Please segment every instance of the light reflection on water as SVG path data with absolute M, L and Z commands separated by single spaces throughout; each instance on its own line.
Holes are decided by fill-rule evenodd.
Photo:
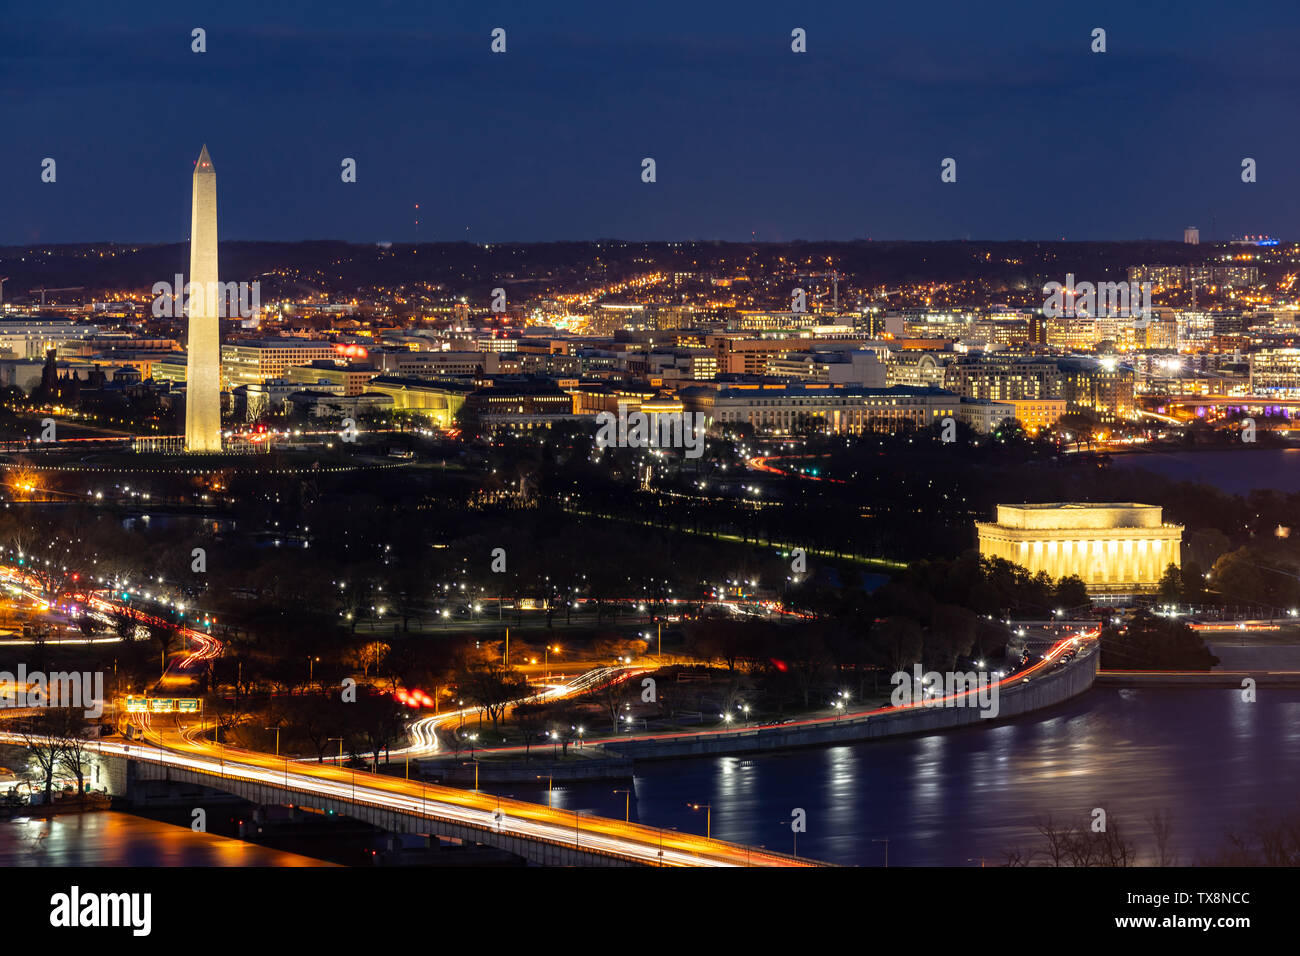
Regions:
M 0 822 L 0 867 L 17 866 L 324 866 L 331 865 L 313 859 L 210 834 L 195 833 L 190 829 L 112 811 L 62 814 L 49 818 L 19 818 Z
M 1011 847 L 1034 848 L 1042 843 L 1032 824 L 1043 815 L 1084 821 L 1094 807 L 1105 807 L 1111 820 L 1119 819 L 1140 850 L 1152 844 L 1144 818 L 1159 808 L 1171 811 L 1180 862 L 1195 863 L 1220 849 L 1226 829 L 1243 825 L 1256 809 L 1300 810 L 1300 690 L 1263 688 L 1256 704 L 1243 703 L 1238 691 L 1215 689 L 1102 689 L 1046 714 L 1002 725 L 930 736 L 771 754 L 638 765 L 632 817 L 648 824 L 703 833 L 704 819 L 684 806 L 688 802 L 711 803 L 713 836 L 788 851 L 794 846 L 789 824 L 793 808 L 807 810 L 808 832 L 799 835 L 799 854 L 845 864 L 880 865 L 888 838 L 890 865 L 969 865 L 971 859 L 1000 862 Z M 592 789 L 565 794 L 564 806 L 580 805 L 614 815 Z

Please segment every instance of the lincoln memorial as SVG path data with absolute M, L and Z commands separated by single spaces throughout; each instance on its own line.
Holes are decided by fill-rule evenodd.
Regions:
M 1180 546 L 1183 526 L 1163 523 L 1161 506 L 1133 503 L 1050 503 L 1042 504 L 997 505 L 997 523 L 976 522 L 981 556 L 1002 558 L 1028 569 L 1031 573 L 1044 572 L 1056 579 L 1072 575 L 1080 577 L 1091 592 L 1124 592 L 1154 590 L 1168 565 L 1181 566 Z

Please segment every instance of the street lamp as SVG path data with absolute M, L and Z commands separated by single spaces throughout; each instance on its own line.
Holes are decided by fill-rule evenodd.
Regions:
M 553 806 L 552 794 L 553 790 L 553 775 L 547 775 L 548 785 L 548 808 Z M 542 779 L 542 775 L 536 775 L 536 779 Z
M 664 828 L 660 827 L 660 844 L 658 852 L 659 864 L 661 866 L 665 865 L 664 860 L 664 850 L 663 846 L 664 834 Z M 668 827 L 667 829 L 676 831 L 676 827 Z
M 711 840 L 711 804 L 694 804 L 688 803 L 687 806 L 696 811 L 702 808 L 706 810 L 706 838 Z
M 280 725 L 278 724 L 273 727 L 265 727 L 264 729 L 270 730 L 274 729 L 276 733 L 275 755 L 279 757 L 280 729 Z
M 616 795 L 620 793 L 625 794 L 625 822 L 630 822 L 630 798 L 631 790 L 623 790 L 617 789 L 612 792 Z
M 841 690 L 838 694 L 839 699 L 834 703 L 835 708 L 841 712 L 837 715 L 837 719 L 847 712 L 848 704 L 850 697 L 849 692 Z
M 797 836 L 799 831 L 792 826 L 792 838 L 793 842 L 792 847 L 792 855 L 797 857 Z M 777 821 L 783 825 L 787 825 L 787 821 Z
M 888 849 L 889 839 L 885 838 L 883 839 L 874 839 L 870 842 L 876 843 L 878 842 L 884 844 L 884 864 L 886 869 L 888 866 Z

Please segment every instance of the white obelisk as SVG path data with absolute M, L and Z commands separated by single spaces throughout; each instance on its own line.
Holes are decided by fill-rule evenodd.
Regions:
M 191 251 L 188 289 L 189 293 L 187 359 L 185 449 L 189 452 L 219 452 L 221 448 L 219 312 L 217 207 L 215 171 L 205 144 L 193 173 Z

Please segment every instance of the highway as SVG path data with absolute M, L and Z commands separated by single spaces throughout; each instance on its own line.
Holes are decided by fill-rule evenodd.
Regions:
M 149 731 L 151 736 L 168 741 L 166 748 L 151 743 L 98 741 L 89 749 L 104 754 L 288 789 L 301 795 L 300 803 L 309 807 L 314 796 L 379 807 L 434 820 L 447 820 L 493 832 L 593 851 L 641 864 L 669 866 L 815 866 L 820 864 L 781 854 L 692 835 L 571 812 L 482 793 L 432 785 L 322 764 L 307 764 L 223 746 L 213 755 L 208 746 L 192 738 L 197 728 Z M 23 745 L 23 735 L 2 732 L 0 742 Z
M 751 735 L 765 727 L 778 727 L 783 730 L 867 719 L 907 708 L 881 707 L 868 710 L 850 711 L 819 717 L 796 719 L 779 724 L 762 724 L 739 722 L 732 726 L 717 727 L 696 731 L 679 730 L 665 733 L 627 733 L 616 735 L 594 735 L 583 738 L 584 747 L 629 741 L 681 740 L 693 736 L 714 738 L 729 735 Z M 1032 681 L 1049 673 L 1060 664 L 1063 657 L 1098 640 L 1099 628 L 1080 632 L 1077 636 L 1058 640 L 1044 653 L 1042 658 L 1028 667 L 991 682 L 1001 690 Z M 434 727 L 460 716 L 459 711 L 433 717 L 421 718 L 411 729 L 417 742 L 400 754 L 413 756 L 454 756 L 438 748 Z M 478 747 L 477 751 L 496 755 L 523 754 L 527 748 L 517 745 L 498 747 Z M 961 695 L 933 697 L 924 704 L 914 703 L 910 707 L 939 707 Z
M 218 745 L 214 756 L 211 743 L 201 739 L 203 724 L 153 727 L 150 714 L 140 718 L 152 743 L 100 743 L 103 752 L 231 778 L 283 787 L 303 795 L 304 804 L 314 795 L 386 808 L 424 817 L 474 826 L 498 833 L 565 845 L 645 864 L 671 866 L 803 866 L 819 864 L 785 855 L 677 832 L 558 810 L 537 804 L 353 770 L 324 763 L 307 763 Z M 1001 679 L 998 684 L 1020 684 L 1051 672 L 1066 654 L 1096 640 L 1095 632 L 1057 641 L 1034 665 Z M 859 720 L 891 711 L 892 707 L 851 715 Z M 583 674 L 586 681 L 605 679 L 610 675 Z M 940 698 L 910 706 L 934 706 L 946 699 Z M 838 719 L 829 716 L 795 723 L 814 723 Z M 449 719 L 452 715 L 442 715 L 429 721 Z M 0 734 L 0 741 L 16 736 Z M 558 685 L 561 694 L 571 690 Z
M 782 854 L 687 834 L 571 812 L 497 796 L 396 778 L 324 763 L 311 763 L 229 747 L 202 739 L 204 724 L 179 724 L 180 717 L 166 717 L 155 727 L 152 714 L 134 715 L 146 738 L 139 741 L 97 741 L 90 747 L 103 754 L 245 782 L 276 786 L 298 795 L 298 802 L 309 807 L 313 796 L 386 809 L 478 828 L 491 833 L 567 846 L 641 864 L 675 866 L 805 866 L 821 864 Z M 544 698 L 568 696 L 605 681 L 627 679 L 639 670 L 605 667 L 584 673 L 569 683 L 551 683 L 537 695 Z M 411 745 L 394 753 L 397 757 L 426 756 L 439 751 L 435 725 L 462 717 L 455 711 L 414 722 Z M 1079 641 L 1096 639 L 1092 634 L 1060 640 L 1033 666 L 1002 679 L 999 683 L 1028 681 L 1051 669 Z M 220 644 L 202 632 L 187 628 L 183 632 L 196 646 L 177 661 L 181 670 L 220 652 Z M 796 725 L 845 719 L 862 720 L 890 709 L 795 721 Z M 23 745 L 22 735 L 0 732 L 0 742 Z M 91 603 L 102 611 L 116 607 L 112 601 L 92 596 Z M 740 727 L 705 731 L 709 734 L 752 732 L 753 728 Z M 684 736 L 679 733 L 667 735 L 637 735 L 640 740 Z M 17 585 L 25 575 L 10 571 L 9 582 Z M 495 753 L 508 753 L 522 748 L 494 748 Z

